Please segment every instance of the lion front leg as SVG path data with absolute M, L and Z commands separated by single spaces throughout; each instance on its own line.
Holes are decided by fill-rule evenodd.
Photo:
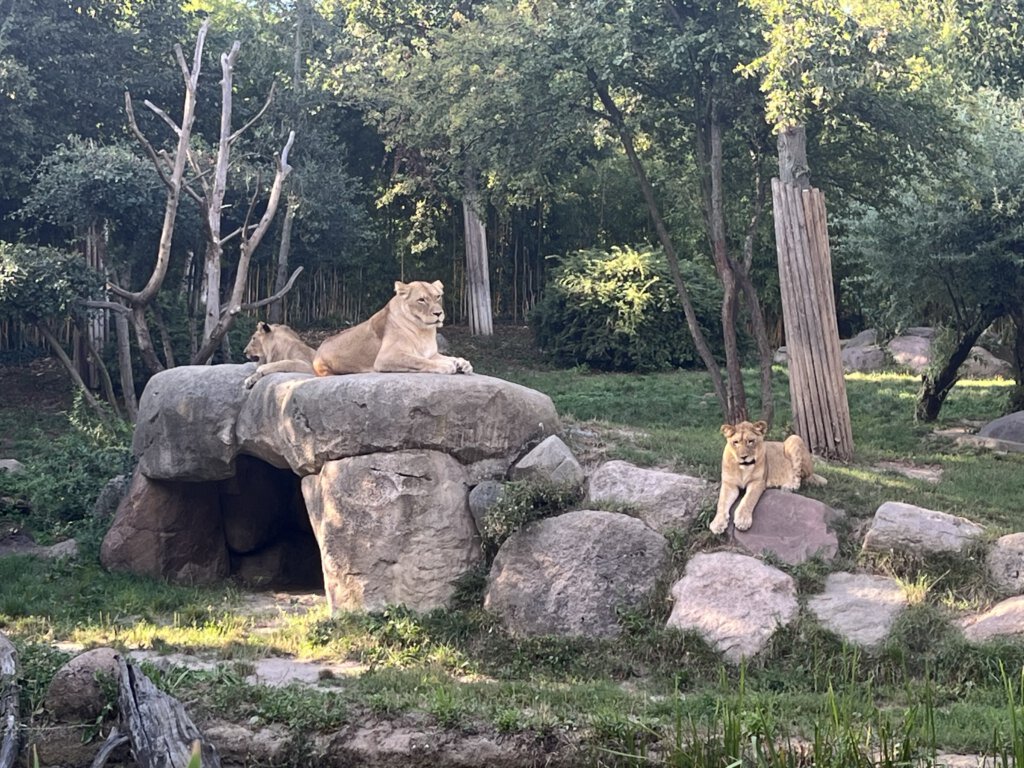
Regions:
M 716 514 L 709 527 L 713 533 L 718 534 L 724 533 L 728 526 L 730 510 L 733 504 L 740 495 L 740 490 L 738 486 L 727 483 L 723 480 L 720 492 Z
M 750 483 L 747 487 L 743 497 L 736 509 L 734 520 L 736 529 L 742 531 L 748 530 L 752 526 L 754 508 L 765 490 L 766 486 L 764 481 Z

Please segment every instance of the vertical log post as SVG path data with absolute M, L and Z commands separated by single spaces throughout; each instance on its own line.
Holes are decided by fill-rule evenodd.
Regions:
M 0 634 L 0 768 L 13 768 L 18 758 L 20 742 L 19 699 L 17 653 L 12 643 L 4 636 Z
M 806 157 L 805 133 L 801 125 L 782 131 L 779 136 L 780 178 L 772 179 L 772 194 L 782 305 L 789 364 L 789 383 L 795 430 L 805 441 L 813 453 L 826 458 L 848 461 L 853 458 L 853 438 L 841 356 L 833 288 L 824 194 L 810 185 Z

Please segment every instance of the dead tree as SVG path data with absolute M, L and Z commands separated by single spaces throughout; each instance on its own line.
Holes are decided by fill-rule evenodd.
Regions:
M 853 458 L 852 429 L 844 379 L 833 290 L 831 260 L 823 192 L 809 185 L 804 128 L 794 127 L 779 134 L 780 178 L 771 180 L 782 305 L 789 364 L 789 382 L 795 430 L 816 455 L 847 461 Z
M 154 300 L 161 289 L 169 267 L 177 211 L 183 192 L 195 201 L 203 214 L 205 240 L 204 275 L 205 315 L 202 342 L 190 361 L 194 364 L 207 362 L 233 325 L 239 312 L 274 300 L 291 288 L 299 272 L 295 272 L 284 290 L 264 301 L 243 305 L 241 301 L 248 279 L 252 255 L 268 229 L 277 209 L 284 181 L 291 169 L 287 157 L 296 137 L 291 132 L 278 159 L 276 172 L 264 213 L 257 223 L 250 224 L 257 201 L 256 195 L 251 199 L 245 222 L 238 230 L 225 235 L 221 232 L 221 219 L 230 167 L 231 148 L 238 138 L 263 115 L 270 103 L 270 96 L 259 113 L 238 130 L 231 131 L 233 74 L 240 43 L 236 41 L 229 52 L 221 55 L 222 76 L 221 85 L 222 98 L 220 130 L 216 157 L 212 167 L 206 167 L 191 146 L 203 47 L 209 26 L 208 20 L 199 29 L 191 67 L 185 59 L 180 46 L 175 46 L 175 54 L 184 79 L 185 93 L 181 122 L 177 123 L 166 112 L 147 100 L 144 105 L 172 129 L 178 140 L 174 155 L 155 149 L 137 125 L 130 93 L 125 95 L 126 110 L 131 130 L 152 161 L 167 190 L 164 219 L 155 266 L 145 286 L 140 291 L 132 291 L 112 283 L 109 288 L 128 304 L 144 364 L 152 374 L 174 364 L 165 351 L 166 364 L 160 361 L 149 328 L 149 318 Z M 240 255 L 234 283 L 226 299 L 221 301 L 221 265 L 224 244 L 238 237 Z M 191 171 L 202 191 L 193 188 L 186 177 L 186 170 Z

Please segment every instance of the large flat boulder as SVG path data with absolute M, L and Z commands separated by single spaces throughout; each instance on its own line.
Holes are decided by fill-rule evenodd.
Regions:
M 588 486 L 588 499 L 593 504 L 628 507 L 651 527 L 663 534 L 671 530 L 685 531 L 693 522 L 704 506 L 710 503 L 715 494 L 713 486 L 704 479 L 659 470 L 642 468 L 625 461 L 613 460 L 600 465 L 591 475 Z
M 918 554 L 950 552 L 960 552 L 984 535 L 985 528 L 965 518 L 900 502 L 889 501 L 880 505 L 865 536 L 862 547 L 867 552 L 903 551 Z
M 447 452 L 464 464 L 517 454 L 525 445 L 539 441 L 557 431 L 560 422 L 550 398 L 539 392 L 497 378 L 479 375 L 455 376 L 436 374 L 381 373 L 323 377 L 267 376 L 253 388 L 240 410 L 237 423 L 238 449 L 276 466 L 288 466 L 299 475 L 316 474 L 325 462 L 360 455 L 413 449 Z
M 746 531 L 734 530 L 735 542 L 752 554 L 758 556 L 770 553 L 789 565 L 798 565 L 814 557 L 828 561 L 834 558 L 838 550 L 838 538 L 830 525 L 839 517 L 839 513 L 821 502 L 798 494 L 774 489 L 767 489 L 762 495 L 755 508 L 752 526 Z

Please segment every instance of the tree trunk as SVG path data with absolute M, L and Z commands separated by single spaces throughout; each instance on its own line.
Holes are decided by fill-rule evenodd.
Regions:
M 779 146 L 781 179 L 772 179 L 773 204 L 782 304 L 789 363 L 791 403 L 796 433 L 802 437 L 812 452 L 827 458 L 849 461 L 853 458 L 852 430 L 843 372 L 835 308 L 824 196 L 820 191 L 809 186 L 803 152 L 803 128 L 799 127 L 780 133 Z
M 40 321 L 35 324 L 41 335 L 47 342 L 58 359 L 65 368 L 77 388 L 81 391 L 86 402 L 103 422 L 107 422 L 107 416 L 100 403 L 86 385 L 73 362 L 63 348 L 60 342 L 46 324 Z
M 706 124 L 699 126 L 697 132 L 698 165 L 702 168 L 701 180 L 707 231 L 714 265 L 723 289 L 721 319 L 726 361 L 727 389 L 727 402 L 726 419 L 733 424 L 748 419 L 748 414 L 737 333 L 738 304 L 737 281 L 733 265 L 729 257 L 726 236 L 722 158 L 722 128 L 716 105 L 711 103 L 706 118 Z
M 117 345 L 119 376 L 123 399 L 128 418 L 133 423 L 137 422 L 138 412 L 138 402 L 135 391 L 135 385 L 130 346 L 127 307 L 125 312 L 115 312 L 114 316 Z
M 674 285 L 681 302 L 692 339 L 711 380 L 713 388 L 724 417 L 729 414 L 729 399 L 719 366 L 703 333 L 687 288 L 679 267 L 679 261 L 655 197 L 653 186 L 637 153 L 631 132 L 626 124 L 625 119 L 606 86 L 593 70 L 588 70 L 588 77 L 606 113 L 605 117 L 616 131 L 638 182 L 665 256 Z
M 119 675 L 118 703 L 122 722 L 130 737 L 132 755 L 139 768 L 177 768 L 187 766 L 193 753 L 193 745 L 198 742 L 202 768 L 220 768 L 220 759 L 215 746 L 205 740 L 178 700 L 159 690 L 135 664 L 118 657 Z
M 980 336 L 997 317 L 999 313 L 986 313 L 970 326 L 957 341 L 947 359 L 938 366 L 934 360 L 932 368 L 923 375 L 921 387 L 915 409 L 915 419 L 922 422 L 932 422 L 936 420 L 946 398 L 959 379 L 959 371 Z
M 13 768 L 18 758 L 20 737 L 17 653 L 12 643 L 0 633 L 0 768 Z
M 1010 314 L 1014 325 L 1013 363 L 1015 382 L 1009 397 L 1009 412 L 1024 410 L 1024 310 L 1019 310 Z
M 493 334 L 493 326 L 488 256 L 485 226 L 481 218 L 481 208 L 482 202 L 474 180 L 468 172 L 463 199 L 463 204 L 466 262 L 466 291 L 470 331 L 475 336 L 489 336 Z
M 287 282 L 293 223 L 295 216 L 295 210 L 298 202 L 296 196 L 288 195 L 286 199 L 286 206 L 279 247 L 273 293 L 278 294 L 283 290 Z M 283 323 L 285 318 L 284 308 L 285 302 L 284 297 L 271 303 L 268 308 L 268 320 L 272 323 Z

